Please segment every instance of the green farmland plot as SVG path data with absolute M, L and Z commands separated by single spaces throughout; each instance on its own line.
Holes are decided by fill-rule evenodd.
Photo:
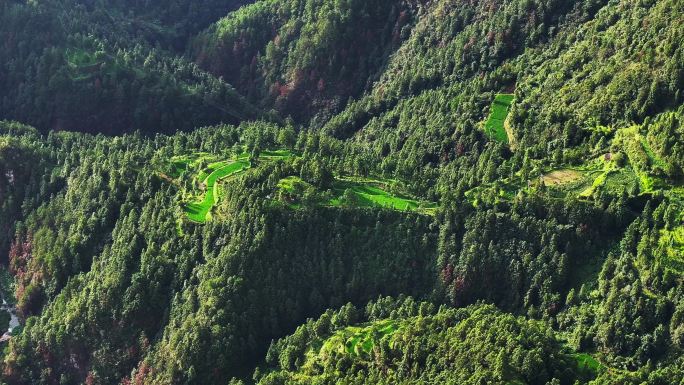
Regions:
M 203 223 L 210 219 L 210 214 L 211 210 L 218 200 L 219 196 L 219 186 L 217 182 L 222 179 L 233 175 L 250 167 L 249 161 L 234 161 L 221 166 L 216 169 L 207 176 L 204 182 L 206 188 L 206 192 L 202 201 L 188 203 L 184 206 L 184 210 L 187 214 L 188 218 L 195 222 Z
M 399 323 L 394 320 L 383 320 L 359 326 L 350 326 L 338 331 L 325 341 L 322 345 L 319 354 L 325 355 L 333 351 L 344 353 L 357 357 L 367 357 L 372 351 L 377 341 L 390 338 L 399 328 Z
M 585 353 L 577 353 L 571 355 L 577 363 L 578 367 L 581 371 L 587 372 L 595 375 L 602 367 L 601 363 L 595 359 L 592 355 Z
M 288 159 L 294 156 L 293 152 L 287 149 L 282 149 L 280 150 L 268 150 L 262 151 L 259 155 L 259 159 L 272 160 L 281 160 Z
M 434 213 L 437 208 L 437 203 L 421 201 L 390 189 L 390 185 L 396 181 L 357 177 L 336 178 L 330 191 L 319 191 L 309 183 L 296 176 L 290 176 L 279 181 L 278 188 L 281 192 L 281 198 L 288 207 L 295 209 L 300 207 L 305 195 L 313 195 L 317 197 L 316 205 L 336 207 L 342 206 L 373 207 L 402 211 L 412 211 L 430 215 Z
M 437 203 L 420 200 L 402 192 L 401 183 L 395 180 L 350 176 L 335 178 L 330 189 L 322 190 L 296 176 L 290 176 L 280 180 L 277 187 L 278 193 L 276 199 L 290 209 L 298 209 L 305 205 L 316 205 L 333 207 L 342 206 L 371 207 L 402 211 L 410 211 L 433 216 L 437 209 Z M 166 172 L 179 186 L 183 186 L 183 200 L 182 209 L 186 218 L 195 223 L 204 223 L 212 219 L 212 210 L 221 197 L 221 182 L 254 167 L 258 167 L 263 163 L 289 159 L 296 156 L 292 151 L 285 149 L 261 151 L 255 163 L 248 152 L 243 152 L 226 159 L 219 156 L 206 153 L 195 153 L 171 158 Z
M 435 204 L 424 203 L 398 194 L 394 194 L 372 184 L 359 184 L 345 181 L 341 181 L 336 184 L 334 190 L 337 196 L 330 201 L 331 206 L 337 206 L 343 204 L 344 195 L 348 190 L 356 196 L 355 204 L 362 207 L 382 207 L 396 210 L 409 211 L 415 211 L 421 209 L 427 209 L 436 208 Z
M 227 158 L 212 154 L 200 152 L 172 157 L 166 172 L 171 178 L 186 186 L 191 184 L 200 187 L 200 191 L 184 191 L 185 201 L 181 206 L 188 219 L 196 223 L 204 223 L 211 219 L 212 209 L 218 202 L 221 196 L 220 187 L 220 182 L 253 167 L 249 154 L 245 152 Z M 258 162 L 268 162 L 287 159 L 296 155 L 289 150 L 267 150 L 260 153 Z
M 415 197 L 411 197 L 403 193 L 401 188 L 397 187 L 399 181 L 387 179 L 368 178 L 360 177 L 344 177 L 338 179 L 334 185 L 333 190 L 336 196 L 328 203 L 334 206 L 349 202 L 344 202 L 345 194 L 353 193 L 355 198 L 353 204 L 363 207 L 381 207 L 395 210 L 406 211 L 415 211 L 427 214 L 433 214 L 438 205 L 434 202 L 422 201 Z
M 508 135 L 505 128 L 505 121 L 508 115 L 509 110 L 514 98 L 514 94 L 497 94 L 491 106 L 490 114 L 484 126 L 486 135 L 491 139 L 504 143 L 509 143 Z
M 660 229 L 659 246 L 659 250 L 663 252 L 657 254 L 666 268 L 678 273 L 684 273 L 684 226 L 677 226 L 670 230 L 666 229 Z

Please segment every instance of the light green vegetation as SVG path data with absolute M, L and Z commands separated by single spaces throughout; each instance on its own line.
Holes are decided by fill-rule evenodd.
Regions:
M 660 175 L 655 175 L 654 170 L 658 169 L 663 170 L 665 167 L 665 163 L 652 149 L 645 138 L 640 131 L 640 126 L 632 126 L 617 131 L 613 142 L 613 146 L 621 149 L 626 155 L 630 165 L 639 179 L 642 192 L 652 192 L 659 189 L 665 188 L 667 185 Z
M 188 203 L 184 205 L 184 210 L 190 220 L 196 222 L 203 223 L 211 219 L 211 210 L 217 202 L 220 195 L 218 181 L 222 179 L 238 173 L 250 167 L 250 162 L 246 161 L 235 161 L 227 163 L 219 162 L 215 164 L 216 169 L 207 176 L 203 183 L 206 190 L 203 201 Z
M 588 187 L 578 195 L 581 198 L 588 198 L 592 196 L 596 190 L 604 186 L 609 175 L 617 170 L 617 168 L 613 162 L 609 161 L 604 161 L 602 168 L 589 187 Z M 596 160 L 599 162 L 601 160 Z
M 396 181 L 358 177 L 342 177 L 335 179 L 331 191 L 315 191 L 315 187 L 298 177 L 291 176 L 280 180 L 278 186 L 280 193 L 280 200 L 291 208 L 300 208 L 303 201 L 309 201 L 320 205 L 336 207 L 343 206 L 368 207 L 377 207 L 402 211 L 412 211 L 430 215 L 434 214 L 437 208 L 437 204 L 433 202 L 421 201 L 400 191 Z
M 618 195 L 639 183 L 638 178 L 630 164 L 623 164 L 624 154 L 620 153 L 611 153 L 607 154 L 603 154 L 579 166 L 569 168 L 575 173 L 572 180 L 567 180 L 563 183 L 546 183 L 555 197 L 574 196 L 583 199 L 588 199 L 593 197 L 596 192 L 601 191 L 605 191 L 612 195 Z
M 294 193 L 298 189 L 298 185 L 303 184 L 306 186 L 311 186 L 306 182 L 295 176 L 291 176 L 281 179 L 278 184 L 278 188 L 282 190 L 290 193 Z
M 666 267 L 680 273 L 684 273 L 684 226 L 678 226 L 671 230 L 664 229 L 660 230 L 659 247 L 659 251 L 658 255 L 666 257 L 661 260 L 665 263 Z
M 352 326 L 348 326 L 335 332 L 328 337 L 321 338 L 317 337 L 310 341 L 307 350 L 304 355 L 305 359 L 295 376 L 305 383 L 313 378 L 308 374 L 314 373 L 321 362 L 325 362 L 331 357 L 347 356 L 351 358 L 366 361 L 371 359 L 375 345 L 394 345 L 393 337 L 403 326 L 415 321 L 415 317 L 399 321 L 388 319 Z
M 551 168 L 546 167 L 542 164 L 533 164 L 536 171 L 525 174 L 521 171 L 508 178 L 503 178 L 490 183 L 485 183 L 470 190 L 465 193 L 466 198 L 476 207 L 483 203 L 495 204 L 510 201 L 518 194 L 531 194 L 542 191 L 550 197 L 562 199 L 567 197 L 582 198 L 591 198 L 596 190 L 603 188 L 609 188 L 614 192 L 620 192 L 629 185 L 628 181 L 635 178 L 634 174 L 629 167 L 623 168 L 618 167 L 615 161 L 602 155 L 579 165 Z
M 245 152 L 232 156 L 221 156 L 199 152 L 171 158 L 169 167 L 168 176 L 176 181 L 187 180 L 195 189 L 182 192 L 184 202 L 182 208 L 188 219 L 197 223 L 204 223 L 212 218 L 212 209 L 218 202 L 221 196 L 220 182 L 236 175 L 252 167 L 249 154 Z M 295 155 L 289 150 L 268 150 L 260 153 L 258 160 L 263 162 L 287 159 Z
M 337 206 L 344 204 L 345 194 L 349 189 L 356 197 L 355 205 L 363 207 L 383 207 L 398 210 L 417 210 L 421 208 L 427 209 L 436 207 L 432 204 L 421 206 L 421 202 L 401 195 L 391 193 L 371 184 L 361 184 L 349 181 L 338 181 L 335 185 L 334 190 L 337 196 L 329 201 L 330 205 Z
M 465 193 L 465 197 L 476 207 L 485 202 L 494 204 L 511 200 L 519 191 L 528 189 L 522 179 L 514 178 L 516 179 L 506 178 L 495 182 L 481 185 L 470 190 Z
M 396 180 L 358 177 L 344 177 L 336 180 L 333 190 L 337 196 L 332 199 L 329 203 L 334 206 L 345 204 L 345 195 L 349 196 L 349 192 L 353 193 L 356 197 L 355 204 L 362 207 L 382 207 L 396 210 L 407 211 L 415 211 L 427 214 L 434 214 L 438 206 L 435 202 L 422 201 L 415 197 L 412 197 L 407 194 L 399 187 L 399 183 Z
M 588 374 L 595 375 L 603 368 L 603 365 L 598 361 L 591 355 L 586 353 L 578 353 L 570 355 L 575 359 L 577 363 L 578 368 L 583 372 Z
M 202 152 L 198 152 L 196 153 L 173 157 L 170 161 L 171 168 L 170 166 L 169 177 L 178 178 L 187 171 L 191 171 L 197 169 L 203 161 L 208 162 L 216 161 L 218 158 L 217 156 Z
M 338 331 L 325 341 L 323 343 L 319 352 L 312 351 L 313 355 L 319 354 L 326 355 L 334 351 L 341 353 L 345 353 L 355 357 L 366 358 L 373 350 L 373 348 L 378 341 L 385 339 L 390 339 L 399 327 L 397 321 L 391 320 L 384 320 L 359 326 L 351 326 Z
M 504 143 L 509 143 L 508 135 L 506 131 L 504 123 L 508 115 L 509 110 L 514 98 L 514 94 L 497 94 L 491 106 L 490 114 L 484 126 L 485 132 L 489 138 Z
M 349 326 L 336 332 L 325 340 L 321 340 L 313 341 L 305 355 L 306 359 L 302 367 L 304 373 L 308 372 L 314 367 L 317 362 L 324 361 L 326 357 L 330 357 L 336 355 L 348 355 L 355 358 L 362 359 L 369 359 L 376 344 L 383 342 L 387 342 L 390 346 L 394 345 L 392 338 L 396 332 L 400 329 L 401 325 L 397 320 L 387 319 L 355 326 Z M 405 324 L 409 320 L 404 320 L 400 322 Z
M 652 194 L 658 192 L 668 193 L 673 188 L 671 183 L 666 180 L 663 170 L 667 169 L 667 164 L 658 154 L 645 135 L 641 132 L 642 127 L 637 125 L 619 129 L 599 126 L 588 130 L 596 132 L 611 138 L 609 148 L 604 147 L 588 151 L 584 161 L 577 164 L 551 168 L 532 159 L 532 166 L 538 170 L 543 170 L 540 175 L 538 171 L 523 175 L 522 171 L 517 172 L 513 177 L 500 179 L 494 182 L 481 185 L 467 192 L 466 197 L 476 206 L 482 202 L 496 203 L 509 200 L 519 193 L 530 193 L 537 190 L 543 181 L 545 193 L 552 197 L 559 198 L 574 197 L 582 199 L 590 199 L 598 193 L 607 193 L 614 196 L 619 195 L 626 191 L 631 194 Z
M 83 68 L 95 66 L 99 65 L 103 63 L 102 56 L 101 54 L 95 54 L 79 49 L 68 49 L 66 52 L 67 60 L 70 67 L 75 69 L 78 68 Z
M 74 73 L 84 77 L 88 77 L 88 72 L 92 72 L 99 69 L 103 63 L 102 53 L 95 54 L 82 49 L 68 49 L 66 52 L 66 57 L 69 67 Z M 77 80 L 75 76 L 73 80 Z
M 111 55 L 107 55 L 102 51 L 96 51 L 94 52 L 83 49 L 72 48 L 66 51 L 66 57 L 71 77 L 73 81 L 90 81 L 94 79 L 94 75 L 99 74 L 114 74 L 119 68 L 117 62 Z M 136 74 L 142 76 L 144 73 L 136 71 Z
M 269 160 L 269 159 L 273 160 L 288 159 L 295 155 L 293 152 L 287 149 L 282 149 L 278 150 L 267 150 L 260 152 L 259 157 L 260 159 Z M 249 155 L 245 153 L 240 155 L 243 157 Z

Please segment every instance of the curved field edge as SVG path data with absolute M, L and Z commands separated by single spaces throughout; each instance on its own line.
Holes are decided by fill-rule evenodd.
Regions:
M 218 201 L 220 195 L 219 186 L 219 181 L 237 174 L 251 167 L 250 161 L 234 161 L 218 168 L 207 176 L 203 183 L 206 189 L 203 201 L 197 201 L 184 204 L 183 209 L 189 219 L 195 222 L 203 223 L 211 219 L 211 210 Z
M 497 94 L 491 105 L 489 117 L 488 118 L 484 125 L 485 134 L 491 139 L 505 144 L 509 144 L 509 135 L 506 129 L 505 124 L 509 111 L 514 99 L 514 94 Z

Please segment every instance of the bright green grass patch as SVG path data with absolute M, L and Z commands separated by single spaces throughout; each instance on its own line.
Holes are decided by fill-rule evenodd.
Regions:
M 640 134 L 638 138 L 640 143 L 652 166 L 660 167 L 664 171 L 667 167 L 666 162 L 659 157 L 652 149 L 648 143 L 648 141 L 642 136 Z
M 199 172 L 196 177 L 196 180 L 205 184 L 206 184 L 209 177 L 216 171 L 223 168 L 229 166 L 235 162 L 231 160 L 223 161 L 213 162 Z
M 227 160 L 217 155 L 204 152 L 195 153 L 171 157 L 168 172 L 170 177 L 174 179 L 181 178 L 184 174 L 189 174 L 195 184 L 203 186 L 202 192 L 198 194 L 186 191 L 185 195 L 195 196 L 195 200 L 182 204 L 183 211 L 187 214 L 187 218 L 196 223 L 204 223 L 211 218 L 211 210 L 220 198 L 219 181 L 237 174 L 252 167 L 249 153 L 243 152 Z M 265 150 L 259 154 L 258 160 L 263 162 L 288 159 L 297 155 L 286 149 L 278 150 Z
M 579 197 L 584 198 L 588 198 L 592 196 L 596 190 L 603 186 L 607 180 L 608 176 L 613 170 L 607 169 L 602 173 L 593 181 L 592 185 L 579 194 Z
M 665 252 L 659 254 L 664 257 L 662 261 L 667 268 L 679 273 L 684 273 L 684 227 L 679 226 L 671 230 L 663 229 L 660 231 L 659 248 Z
M 509 141 L 504 125 L 504 123 L 508 115 L 509 110 L 514 98 L 514 94 L 497 94 L 491 106 L 490 114 L 488 119 L 485 123 L 485 132 L 489 138 L 507 144 Z
M 293 152 L 287 149 L 282 149 L 280 150 L 267 150 L 263 151 L 259 154 L 259 158 L 265 158 L 286 159 L 290 158 L 294 156 Z
M 279 188 L 290 193 L 294 193 L 296 189 L 296 185 L 302 183 L 307 183 L 303 181 L 299 177 L 295 176 L 289 176 L 291 177 L 287 177 L 280 180 L 277 186 Z
M 280 180 L 277 186 L 281 193 L 279 197 L 279 200 L 291 209 L 298 209 L 302 207 L 302 205 L 300 201 L 302 196 L 306 190 L 316 190 L 313 186 L 307 182 L 303 181 L 299 176 L 290 176 Z
M 79 49 L 67 49 L 66 54 L 67 61 L 70 66 L 74 68 L 84 68 L 96 66 L 104 62 L 104 58 L 99 58 L 93 53 L 85 50 Z
M 195 222 L 202 223 L 206 222 L 209 218 L 211 209 L 217 202 L 219 194 L 217 181 L 224 178 L 231 176 L 250 167 L 250 163 L 246 161 L 235 161 L 218 168 L 208 175 L 204 183 L 206 187 L 206 192 L 202 201 L 188 203 L 183 207 L 189 219 Z
M 580 198 L 588 198 L 592 196 L 596 190 L 603 187 L 606 183 L 610 175 L 619 169 L 613 161 L 607 160 L 600 156 L 599 158 L 594 160 L 587 166 L 592 168 L 591 174 L 598 174 L 593 181 L 591 185 L 582 191 L 579 195 Z
M 349 204 L 361 207 L 379 207 L 403 211 L 422 211 L 429 212 L 437 208 L 437 204 L 430 202 L 422 202 L 399 193 L 393 193 L 385 190 L 377 185 L 369 183 L 359 183 L 343 180 L 339 180 L 334 185 L 333 190 L 336 196 L 327 203 L 332 206 L 337 206 Z M 355 199 L 351 202 L 345 201 L 348 197 L 347 191 L 351 192 Z
M 594 375 L 598 373 L 602 366 L 601 363 L 596 360 L 592 355 L 585 353 L 578 353 L 570 355 L 575 359 L 576 363 L 577 361 L 577 366 L 579 370 L 586 373 L 587 372 Z
M 418 200 L 398 192 L 390 192 L 386 186 L 397 183 L 395 181 L 358 177 L 345 177 L 336 179 L 330 191 L 315 191 L 318 200 L 316 204 L 335 207 L 344 206 L 369 207 L 378 207 L 402 211 L 414 211 L 432 215 L 438 207 L 437 203 Z M 280 200 L 293 209 L 300 207 L 303 196 L 308 191 L 315 190 L 314 186 L 296 176 L 290 176 L 280 180 L 277 188 L 281 191 Z
M 397 321 L 388 319 L 360 326 L 351 326 L 338 331 L 325 341 L 322 344 L 319 354 L 326 354 L 333 351 L 342 352 L 355 357 L 368 357 L 372 352 L 376 341 L 389 338 L 400 328 Z
M 170 175 L 172 178 L 176 178 L 180 177 L 183 173 L 187 171 L 189 166 L 190 162 L 189 160 L 175 160 L 177 161 L 172 161 L 171 166 L 172 166 L 171 170 Z
M 662 170 L 666 169 L 666 163 L 655 153 L 639 130 L 639 126 L 631 126 L 617 131 L 615 139 L 613 141 L 613 145 L 621 147 L 626 154 L 632 168 L 639 179 L 642 192 L 652 192 L 667 187 L 667 184 L 660 176 L 654 175 L 653 170 L 659 168 Z
M 339 205 L 343 203 L 341 198 L 347 189 L 351 190 L 357 197 L 356 205 L 363 207 L 381 207 L 399 210 L 416 210 L 419 206 L 420 202 L 392 194 L 375 186 L 369 185 L 360 185 L 356 184 L 340 183 L 335 187 L 335 191 L 340 195 L 332 199 L 330 205 Z

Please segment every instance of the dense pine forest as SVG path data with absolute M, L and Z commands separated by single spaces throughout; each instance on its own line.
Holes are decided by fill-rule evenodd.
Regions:
M 95 385 L 296 385 L 321 384 L 684 385 L 684 1 L 672 0 L 4 0 L 0 5 L 0 300 L 0 385 Z

